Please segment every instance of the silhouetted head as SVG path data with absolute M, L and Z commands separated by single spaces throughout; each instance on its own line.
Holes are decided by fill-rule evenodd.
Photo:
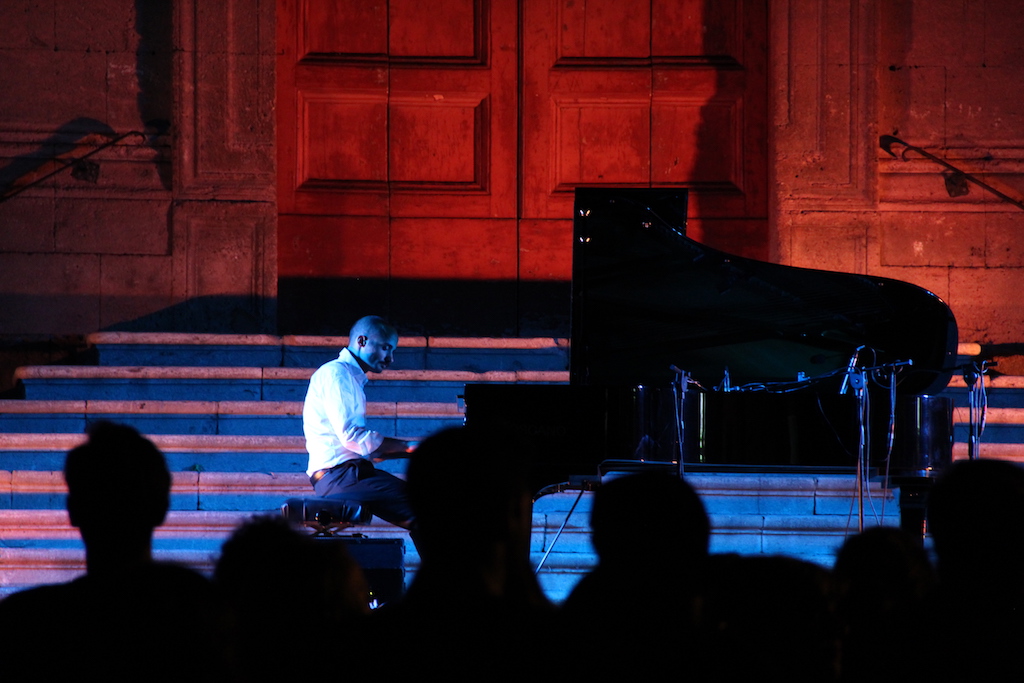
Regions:
M 921 601 L 933 590 L 935 582 L 934 570 L 920 542 L 902 529 L 895 527 L 876 526 L 868 529 L 846 540 L 837 555 L 833 571 L 842 593 L 854 609 L 866 610 L 870 607 L 877 617 L 877 604 L 896 606 Z
M 363 572 L 348 552 L 341 538 L 316 538 L 292 528 L 282 516 L 257 516 L 242 524 L 223 545 L 213 578 L 235 615 L 236 644 L 240 680 L 254 681 L 285 680 L 294 674 L 297 661 L 295 647 L 282 647 L 275 640 L 282 635 L 296 636 L 316 648 L 339 639 L 354 638 L 363 633 L 363 617 L 369 613 L 370 594 Z M 337 659 L 310 652 L 307 661 L 301 662 L 302 670 L 317 680 L 332 671 L 336 678 Z M 344 666 L 347 673 L 362 665 L 358 660 Z
M 602 485 L 595 493 L 591 515 L 592 541 L 601 563 L 672 562 L 682 560 L 702 559 L 707 556 L 710 532 L 710 524 L 702 502 L 692 487 L 678 475 L 662 472 L 645 472 L 622 476 Z
M 709 673 L 703 678 L 728 681 L 743 681 L 761 678 L 789 681 L 836 681 L 840 653 L 839 642 L 840 632 L 831 597 L 830 574 L 824 567 L 790 556 L 715 554 L 709 557 L 702 600 L 701 613 L 707 637 L 695 653 L 699 669 Z
M 512 439 L 467 427 L 444 430 L 425 439 L 412 455 L 407 472 L 408 495 L 417 519 L 417 546 L 423 554 L 432 554 L 435 548 L 444 547 L 453 552 L 471 551 L 475 547 L 511 542 L 528 544 L 531 525 L 531 509 L 525 474 L 525 456 Z
M 64 477 L 68 488 L 67 507 L 72 525 L 78 527 L 87 543 L 93 535 L 110 534 L 127 538 L 150 535 L 153 529 L 163 523 L 169 506 L 171 477 L 162 454 L 156 446 L 130 426 L 101 421 L 89 428 L 87 441 L 69 452 L 65 460 Z
M 261 620 L 271 618 L 317 620 L 324 625 L 337 624 L 368 611 L 369 593 L 362 570 L 348 552 L 343 543 L 333 539 L 317 539 L 293 529 L 284 518 L 276 516 L 257 516 L 242 524 L 223 545 L 214 576 L 230 600 L 260 615 Z
M 1018 583 L 1016 576 L 1006 576 L 1007 572 L 1017 572 L 1024 568 L 1024 468 L 1005 461 L 981 459 L 954 462 L 938 479 L 929 494 L 928 523 L 938 561 L 940 581 L 998 582 L 1002 576 Z

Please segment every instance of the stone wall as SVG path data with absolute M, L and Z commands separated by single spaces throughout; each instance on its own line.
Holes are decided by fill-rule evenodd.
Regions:
M 1024 317 L 1015 298 L 1024 286 L 1024 211 L 975 185 L 958 197 L 947 193 L 942 166 L 896 144 L 893 158 L 880 147 L 879 137 L 887 134 L 939 157 L 1019 200 L 1024 199 L 1024 103 L 1018 95 L 1024 85 L 1024 18 L 1014 0 L 845 0 L 830 2 L 786 0 L 772 4 L 772 56 L 775 129 L 775 218 L 778 260 L 793 265 L 872 274 L 913 282 L 935 292 L 951 306 L 959 323 L 960 339 L 989 345 L 992 353 L 1013 352 L 1024 335 Z
M 13 0 L 0 4 L 0 193 L 6 196 L 36 180 L 42 180 L 0 203 L 0 332 L 7 340 L 82 334 L 102 329 L 183 330 L 254 332 L 274 329 L 276 282 L 276 210 L 274 186 L 274 0 L 147 2 L 143 0 Z M 51 158 L 76 159 L 117 138 L 121 139 L 82 162 L 44 179 L 48 171 L 61 169 Z
M 275 331 L 276 235 L 274 100 L 274 2 L 270 0 L 177 1 L 165 3 L 122 0 L 9 0 L 0 5 L 0 193 L 43 174 L 52 157 L 75 158 L 115 136 L 136 131 L 72 170 L 64 170 L 0 204 L 0 335 L 27 338 L 82 334 L 101 329 Z M 1024 74 L 1023 19 L 1013 0 L 772 0 L 770 7 L 771 96 L 773 101 L 772 258 L 783 263 L 889 276 L 923 285 L 945 299 L 957 314 L 962 339 L 1010 349 L 1024 334 L 1014 295 L 1024 283 L 1024 256 L 1017 245 L 1024 212 L 974 185 L 966 196 L 948 196 L 939 166 L 910 152 L 902 161 L 879 148 L 879 135 L 893 135 L 978 174 L 1013 197 L 1024 197 L 1021 87 Z

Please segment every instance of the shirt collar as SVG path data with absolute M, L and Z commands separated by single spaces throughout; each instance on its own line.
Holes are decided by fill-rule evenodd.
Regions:
M 339 361 L 352 367 L 354 371 L 356 379 L 364 386 L 368 381 L 368 378 L 366 374 L 363 370 L 357 358 L 352 353 L 347 347 L 342 349 L 339 355 Z

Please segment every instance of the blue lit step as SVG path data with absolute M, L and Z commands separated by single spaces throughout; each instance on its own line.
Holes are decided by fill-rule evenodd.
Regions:
M 987 401 L 987 405 L 991 408 L 1011 408 L 1024 406 L 1024 376 L 1003 375 L 994 377 L 986 376 L 984 380 Z M 941 395 L 951 397 L 958 408 L 967 408 L 969 391 L 962 376 L 956 375 L 951 378 L 947 387 Z
M 0 598 L 25 587 L 47 583 L 68 582 L 85 572 L 84 548 L 78 530 L 70 526 L 66 512 L 61 508 L 44 510 L 0 509 Z M 253 516 L 253 511 L 184 511 L 172 510 L 168 514 L 164 524 L 156 529 L 153 541 L 153 555 L 155 560 L 182 564 L 210 576 L 220 553 L 222 544 L 239 525 Z M 352 527 L 352 531 L 376 538 L 401 538 L 406 541 L 404 563 L 407 570 L 418 567 L 419 559 L 406 531 L 375 521 L 370 524 Z
M 705 502 L 712 522 L 711 552 L 737 552 L 745 554 L 789 554 L 830 566 L 835 552 L 849 534 L 855 533 L 857 522 L 854 507 L 855 481 L 851 475 L 788 475 L 760 476 L 720 474 L 694 474 L 687 477 Z M 68 526 L 66 514 L 60 507 L 42 510 L 0 510 L 0 572 L 21 584 L 70 579 L 67 574 L 85 569 L 76 530 Z M 593 493 L 583 493 L 570 519 L 565 519 L 580 493 L 566 492 L 542 497 L 533 506 L 531 558 L 535 564 L 550 550 L 539 578 L 548 593 L 561 600 L 596 560 L 590 542 L 588 522 Z M 211 571 L 220 544 L 241 521 L 262 510 L 173 510 L 155 536 L 156 557 L 177 560 L 202 571 Z M 885 515 L 877 520 L 888 525 L 897 525 L 899 512 L 895 492 L 883 492 L 875 482 L 869 487 L 879 515 L 884 500 Z M 373 538 L 407 537 L 404 531 L 377 521 L 354 529 Z M 281 494 L 285 489 L 265 478 L 251 477 L 234 480 L 233 487 L 276 487 Z M 414 546 L 406 541 L 406 568 L 413 569 L 419 565 Z M 204 484 L 199 477 L 194 485 L 215 496 L 218 480 L 209 477 Z M 194 484 L 176 475 L 173 488 L 176 494 Z M 291 477 L 295 486 L 303 488 L 299 477 Z M 26 573 L 23 581 L 16 580 L 19 571 Z M 63 573 L 65 577 L 54 579 L 50 573 Z M 460 525 L 457 519 L 452 522 L 454 533 Z M 565 526 L 556 544 L 555 535 Z M 639 529 L 645 520 L 635 520 Z
M 100 364 L 106 366 L 230 366 L 314 368 L 334 358 L 348 342 L 348 337 L 204 334 L 100 332 L 89 335 L 88 340 L 97 349 Z M 454 370 L 480 372 L 495 370 L 512 371 L 521 370 L 564 371 L 568 369 L 568 340 L 556 338 L 480 338 L 400 337 L 394 368 L 406 370 Z
M 29 366 L 18 369 L 14 376 L 24 384 L 26 400 L 235 401 L 302 401 L 313 370 L 308 368 L 182 367 Z M 567 383 L 569 373 L 560 371 L 499 371 L 479 372 L 424 370 L 412 371 L 390 370 L 373 378 L 366 386 L 367 400 L 374 402 L 457 402 L 467 383 Z
M 157 366 L 245 366 L 261 367 L 282 365 L 284 353 L 281 338 L 269 335 L 194 334 L 188 333 L 155 333 L 99 332 L 88 336 L 86 341 L 97 349 L 100 364 L 110 366 L 152 365 Z
M 215 472 L 234 473 L 257 472 L 305 472 L 307 458 L 302 436 L 151 435 L 150 437 L 163 452 L 171 472 Z M 82 434 L 22 434 L 1 433 L 0 438 L 0 470 L 17 471 L 61 471 L 67 451 L 83 442 L 85 438 Z
M 556 338 L 486 338 L 400 337 L 393 367 L 397 370 L 433 370 L 478 372 L 499 371 L 568 371 L 569 340 Z M 284 336 L 283 341 L 285 367 L 315 368 L 336 357 L 342 348 L 348 345 L 348 337 Z
M 990 407 L 984 412 L 985 422 L 984 430 L 981 435 L 981 443 L 983 448 L 987 447 L 992 451 L 1011 448 L 1016 444 L 1024 444 L 1024 408 L 1008 408 Z M 957 445 L 964 444 L 964 449 L 969 439 L 970 415 L 968 408 L 957 408 L 954 412 L 954 435 Z
M 294 472 L 176 471 L 172 473 L 171 510 L 261 513 L 277 513 L 287 498 L 311 496 L 313 491 L 303 469 Z M 51 510 L 65 508 L 66 489 L 60 469 L 48 471 L 27 470 L 9 471 L 0 470 L 0 510 Z
M 0 400 L 0 433 L 82 433 L 89 424 L 101 420 L 110 420 L 130 424 L 144 434 L 231 435 L 274 435 L 287 436 L 302 435 L 302 401 L 196 401 Z M 368 423 L 370 427 L 389 435 L 405 435 L 411 438 L 421 438 L 444 428 L 461 425 L 465 419 L 459 406 L 455 401 L 448 403 L 374 402 L 367 405 Z

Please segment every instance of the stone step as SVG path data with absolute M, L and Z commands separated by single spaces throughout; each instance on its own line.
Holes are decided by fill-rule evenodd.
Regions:
M 301 401 L 160 401 L 48 400 L 0 400 L 0 433 L 82 433 L 88 424 L 105 419 L 127 423 L 148 434 L 271 435 L 294 436 L 302 433 Z M 463 424 L 465 407 L 457 403 L 389 402 L 370 402 L 367 408 L 369 427 L 389 434 L 404 435 L 416 440 L 444 428 Z M 1024 443 L 1024 408 L 989 408 L 986 412 L 986 428 L 982 440 L 994 443 Z M 959 407 L 954 410 L 955 437 L 958 442 L 967 442 L 970 414 L 967 408 Z
M 111 420 L 128 424 L 146 434 L 296 435 L 302 435 L 302 401 L 188 401 L 20 400 L 0 400 L 0 432 L 12 433 L 21 432 L 82 433 L 87 425 L 99 420 Z M 368 427 L 389 434 L 402 434 L 421 438 L 443 428 L 463 424 L 465 410 L 456 402 L 445 403 L 392 401 L 388 402 L 370 402 L 367 407 Z
M 984 441 L 984 436 L 980 446 L 979 458 L 1006 460 L 1024 464 L 1024 443 L 996 443 Z M 969 448 L 967 443 L 958 442 L 953 445 L 953 460 L 967 459 L 969 455 Z
M 62 508 L 48 509 L 0 509 L 0 532 L 8 545 L 23 548 L 66 548 L 80 550 L 82 546 L 78 530 L 71 526 L 66 511 Z M 197 511 L 172 511 L 155 533 L 158 549 L 163 550 L 169 547 L 188 548 L 219 552 L 220 545 L 239 525 L 252 516 L 251 512 Z
M 341 349 L 348 344 L 348 338 L 340 336 L 298 336 L 162 333 L 99 332 L 88 336 L 87 341 L 97 349 L 100 366 L 214 366 L 291 367 L 314 368 L 336 357 Z M 401 337 L 395 355 L 397 367 L 408 370 L 456 370 L 480 372 L 487 370 L 513 371 L 520 370 L 563 371 L 568 369 L 568 340 L 559 338 L 481 338 Z
M 985 385 L 986 403 L 991 408 L 1011 408 L 1024 406 L 1024 376 L 1012 375 L 998 375 L 994 376 L 986 376 L 984 380 Z M 941 394 L 953 398 L 954 404 L 958 407 L 967 407 L 969 390 L 962 376 L 956 375 L 951 378 L 947 387 Z
M 0 510 L 0 535 L 5 541 L 0 550 L 0 597 L 20 589 L 39 584 L 70 581 L 85 571 L 84 549 L 77 529 L 70 526 L 66 512 L 55 510 Z M 251 512 L 190 511 L 172 511 L 163 525 L 155 530 L 153 545 L 155 559 L 183 564 L 208 575 L 212 573 L 223 543 L 238 526 L 252 516 Z M 418 555 L 405 530 L 375 521 L 370 524 L 350 528 L 349 532 L 380 539 L 401 537 L 405 542 L 405 568 L 413 573 L 420 563 Z
M 26 400 L 131 400 L 302 401 L 314 367 L 239 366 L 154 366 L 124 365 L 114 366 L 53 365 L 20 367 L 14 377 L 24 385 Z M 429 402 L 456 400 L 465 383 L 569 383 L 569 372 L 562 370 L 482 370 L 391 369 L 372 377 L 367 386 L 368 399 L 378 401 L 422 401 Z M 1024 376 L 995 376 L 986 379 L 988 405 L 994 408 L 1019 407 L 1024 401 Z M 962 377 L 953 377 L 943 394 L 952 398 L 957 407 L 966 407 L 968 390 Z
M 237 473 L 240 482 L 245 482 L 245 475 L 283 472 L 303 478 L 307 463 L 303 436 L 204 435 L 155 434 L 149 436 L 164 454 L 171 472 L 201 474 L 207 477 L 214 475 L 229 477 Z M 19 472 L 58 472 L 62 470 L 67 451 L 83 442 L 85 438 L 84 434 L 26 433 L 0 433 L 0 469 Z M 388 460 L 380 465 L 383 469 L 399 473 L 404 470 L 405 459 Z
M 154 532 L 154 549 L 159 552 L 174 550 L 183 552 L 196 551 L 208 554 L 219 554 L 221 545 L 239 525 L 259 514 L 246 511 L 182 511 L 170 510 L 164 523 Z M 0 510 L 0 531 L 11 547 L 26 549 L 64 549 L 81 551 L 83 546 L 78 529 L 71 526 L 66 512 L 62 509 L 44 510 Z M 371 523 L 349 527 L 344 533 L 359 533 L 367 536 L 408 538 L 408 532 L 375 520 Z M 409 550 L 415 556 L 415 547 Z M 268 514 L 278 514 L 277 509 Z
M 15 377 L 24 385 L 26 400 L 118 400 L 141 401 L 164 400 L 247 401 L 303 401 L 313 369 L 272 367 L 132 366 L 27 366 L 16 369 Z M 389 370 L 373 378 L 366 386 L 367 400 L 377 402 L 457 402 L 466 383 L 568 383 L 568 371 L 494 371 L 480 372 L 433 370 Z
M 982 443 L 1003 444 L 1024 443 L 1024 408 L 995 408 L 989 407 L 984 413 L 985 424 L 981 437 Z M 955 438 L 956 442 L 967 442 L 969 438 L 970 415 L 968 408 L 956 408 L 954 412 Z
M 272 335 L 250 335 L 216 334 L 106 332 L 98 332 L 86 336 L 86 342 L 97 349 L 99 365 L 121 366 L 149 365 L 248 366 L 282 366 L 284 355 L 283 338 Z
M 305 472 L 307 457 L 302 436 L 209 435 L 155 434 L 150 437 L 164 453 L 171 472 Z M 41 471 L 62 469 L 66 452 L 86 439 L 83 434 L 0 433 L 0 459 L 3 469 Z
M 1024 424 L 1024 408 L 1019 407 L 1011 408 L 988 407 L 985 412 L 985 416 L 987 424 L 992 425 L 1017 425 Z M 968 408 L 964 407 L 956 407 L 954 410 L 954 424 L 965 424 L 969 422 L 970 418 L 970 413 Z
M 704 500 L 712 525 L 711 551 L 750 554 L 786 554 L 828 565 L 845 538 L 856 532 L 855 481 L 851 475 L 764 475 L 688 474 L 688 479 Z M 71 527 L 61 506 L 48 509 L 0 509 L 0 587 L 0 595 L 33 584 L 70 580 L 84 571 L 84 558 L 77 530 Z M 561 492 L 540 498 L 533 507 L 531 557 L 535 566 L 544 561 L 539 577 L 546 594 L 560 602 L 596 561 L 589 534 L 589 517 L 593 492 Z M 258 511 L 174 509 L 154 536 L 155 557 L 183 563 L 205 573 L 212 571 L 220 546 L 239 523 Z M 868 485 L 870 506 L 866 514 L 870 524 L 898 525 L 898 509 L 893 491 L 883 491 L 877 481 Z M 403 538 L 406 542 L 405 567 L 413 575 L 420 561 L 405 531 L 377 521 L 349 529 L 372 538 Z M 60 473 L 49 473 L 44 486 L 61 490 Z M 175 475 L 175 494 L 183 488 L 182 478 Z M 459 533 L 459 520 L 452 520 L 452 533 Z
M 100 365 L 169 365 L 317 367 L 331 359 L 348 343 L 348 336 L 258 335 L 134 332 L 98 332 L 87 336 L 87 342 L 97 349 Z M 483 370 L 568 370 L 569 340 L 564 338 L 506 338 L 428 337 L 401 336 L 396 354 L 406 369 Z M 958 358 L 965 360 L 980 356 L 982 349 L 981 344 L 968 342 L 958 344 Z
M 855 491 L 853 474 L 814 475 L 810 474 L 751 474 L 695 472 L 684 475 L 701 494 L 709 514 L 778 515 L 827 515 L 844 514 Z M 310 485 L 304 472 L 235 472 L 186 470 L 172 472 L 172 509 L 182 511 L 256 512 L 277 511 L 287 498 L 311 496 Z M 0 470 L 0 510 L 63 509 L 66 489 L 60 468 L 49 470 Z M 873 481 L 868 486 L 882 496 L 881 483 Z M 539 498 L 545 508 L 552 495 Z M 236 505 L 241 501 L 249 505 Z
M 277 511 L 287 498 L 309 496 L 313 493 L 305 472 L 172 471 L 171 509 L 179 511 L 211 511 L 261 513 Z M 0 507 L 7 509 L 34 510 L 63 508 L 65 504 L 66 490 L 61 469 L 46 470 L 25 469 L 21 470 L 0 470 Z
M 347 340 L 340 338 L 282 338 L 191 335 L 138 337 L 94 337 L 103 365 L 19 369 L 28 401 L 0 402 L 0 589 L 70 579 L 84 569 L 80 540 L 63 512 L 65 492 L 61 471 L 66 452 L 84 439 L 81 433 L 90 420 L 111 418 L 134 423 L 164 451 L 173 474 L 172 512 L 154 540 L 157 558 L 176 560 L 210 572 L 222 541 L 240 521 L 256 513 L 276 513 L 285 498 L 310 495 L 299 413 L 312 368 L 332 358 Z M 850 475 L 755 475 L 687 473 L 702 497 L 713 522 L 712 552 L 791 555 L 828 565 L 842 541 L 857 528 L 858 512 L 853 480 Z M 534 340 L 535 349 L 520 340 L 402 339 L 398 368 L 374 377 L 368 386 L 370 420 L 384 432 L 413 439 L 425 435 L 428 426 L 462 421 L 460 396 L 467 382 L 567 383 L 565 340 Z M 565 492 L 542 497 L 534 506 L 531 554 L 535 563 L 545 559 L 540 582 L 552 599 L 562 599 L 595 561 L 587 527 L 592 493 Z M 988 379 L 989 396 L 1007 402 L 988 411 L 988 436 L 1021 423 L 1020 410 L 1001 410 L 1024 405 L 1024 378 L 997 377 Z M 897 524 L 899 511 L 894 494 L 871 482 L 864 504 L 868 523 Z M 982 456 L 1024 461 L 1024 444 L 982 441 Z M 373 537 L 408 537 L 400 529 L 377 522 L 355 529 Z M 967 392 L 961 378 L 954 378 L 948 390 L 959 405 L 965 405 Z M 414 572 L 419 560 L 407 542 L 407 568 Z M 386 462 L 389 470 L 401 473 L 404 460 Z M 956 443 L 955 457 L 967 457 L 966 444 Z M 579 504 L 568 521 L 565 515 L 578 498 Z M 452 520 L 452 533 L 459 533 L 459 520 Z M 549 356 L 535 362 L 520 357 Z M 967 418 L 958 410 L 959 424 Z

